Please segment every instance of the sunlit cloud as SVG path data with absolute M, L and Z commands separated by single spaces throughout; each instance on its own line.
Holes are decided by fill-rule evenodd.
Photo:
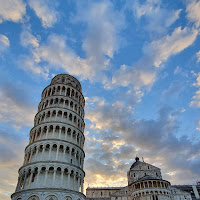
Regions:
M 193 96 L 191 102 L 190 101 L 190 106 L 195 107 L 200 107 L 200 88 L 199 90 L 200 84 L 200 73 L 196 74 L 197 73 L 192 72 L 193 76 L 196 77 L 196 81 L 197 82 L 193 83 L 193 86 L 197 87 L 198 89 Z
M 22 21 L 23 18 L 26 13 L 26 4 L 21 0 L 9 0 L 3 1 L 5 0 L 0 0 L 0 23 L 2 23 L 4 21 L 9 21 L 18 22 Z
M 198 0 L 194 0 L 192 1 L 188 1 L 188 3 L 186 7 L 187 16 L 190 21 L 194 23 L 196 24 L 194 25 L 198 28 L 200 25 L 200 2 Z
M 8 38 L 9 37 L 7 37 L 4 35 L 0 34 L 0 53 L 4 51 L 10 46 L 10 42 Z
M 31 1 L 32 0 L 28 0 L 28 2 L 29 6 L 33 9 L 36 14 L 40 19 L 42 23 L 43 26 L 47 28 L 50 27 L 52 27 L 58 20 L 58 12 L 54 9 L 55 3 L 55 1 L 53 4 L 46 0 L 41 1 L 37 0 Z
M 183 28 L 179 27 L 174 29 L 173 33 L 162 38 L 154 41 L 144 46 L 143 50 L 144 54 L 143 58 L 131 66 L 122 66 L 118 71 L 114 72 L 112 79 L 112 84 L 115 85 L 132 86 L 136 89 L 140 89 L 142 87 L 151 87 L 154 82 L 156 81 L 157 77 L 157 69 L 155 68 L 161 67 L 163 63 L 167 61 L 170 57 L 179 53 L 191 45 L 195 40 L 199 32 L 195 29 Z

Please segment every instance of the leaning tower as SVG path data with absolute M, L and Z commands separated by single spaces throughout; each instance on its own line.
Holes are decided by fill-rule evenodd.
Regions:
M 84 142 L 85 138 L 83 133 L 85 125 L 84 120 L 84 108 L 85 102 L 81 86 L 78 80 L 72 76 L 65 74 L 59 74 L 52 79 L 51 84 L 44 89 L 41 96 L 41 102 L 39 103 L 38 110 L 34 120 L 34 126 L 31 130 L 29 143 L 25 149 L 25 154 L 23 166 L 19 170 L 19 175 L 18 182 L 15 193 L 11 195 L 12 200 L 82 200 L 86 198 L 83 192 L 84 173 L 83 168 L 84 159 L 85 155 L 83 149 Z

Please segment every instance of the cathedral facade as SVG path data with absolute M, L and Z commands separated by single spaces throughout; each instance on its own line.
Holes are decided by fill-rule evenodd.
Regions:
M 41 96 L 41 102 L 39 103 L 38 110 L 34 120 L 34 127 L 30 130 L 29 144 L 26 146 L 23 166 L 19 170 L 19 177 L 15 193 L 11 195 L 12 200 L 84 200 L 85 196 L 83 193 L 83 185 L 85 173 L 83 170 L 83 166 L 85 154 L 83 148 L 85 139 L 84 134 L 84 129 L 85 125 L 84 120 L 84 110 L 85 102 L 80 83 L 76 78 L 66 74 L 61 74 L 56 76 L 52 79 L 51 84 L 44 89 Z

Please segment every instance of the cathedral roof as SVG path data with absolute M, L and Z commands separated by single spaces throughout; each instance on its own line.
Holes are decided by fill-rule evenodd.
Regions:
M 137 165 L 141 164 L 145 164 L 151 166 L 158 169 L 161 169 L 157 167 L 143 161 L 142 163 L 139 159 L 139 157 L 136 157 L 135 160 L 135 162 L 131 165 L 130 170 L 137 166 Z
M 138 181 L 151 180 L 163 180 L 161 179 L 156 177 L 152 177 L 152 176 L 147 175 L 137 180 Z

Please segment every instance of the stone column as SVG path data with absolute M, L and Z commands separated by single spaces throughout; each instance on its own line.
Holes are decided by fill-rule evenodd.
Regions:
M 50 159 L 52 148 L 51 144 L 50 146 L 48 159 L 50 160 Z
M 60 184 L 62 188 L 63 186 L 63 177 L 64 171 L 62 169 L 61 174 L 61 181 Z
M 55 138 L 55 128 L 53 126 L 53 132 L 52 137 Z
M 43 131 L 42 127 L 41 130 L 39 140 L 41 140 L 43 132 Z
M 83 180 L 81 180 L 81 193 L 83 193 Z
M 71 142 L 73 142 L 73 133 L 71 129 Z
M 56 170 L 54 168 L 53 177 L 52 186 L 54 186 L 55 182 Z
M 59 131 L 59 139 L 61 139 L 61 132 L 62 128 L 60 126 Z
M 65 162 L 66 149 L 64 146 L 63 157 L 63 161 Z
M 26 182 L 27 174 L 25 173 L 23 184 L 22 189 L 26 188 L 25 187 Z
M 44 185 L 45 186 L 46 186 L 47 176 L 48 170 L 46 168 L 45 172 Z
M 46 136 L 45 138 L 48 139 L 49 127 L 47 127 Z
M 33 150 L 31 149 L 30 157 L 29 160 L 29 164 L 31 162 L 33 153 Z
M 29 189 L 30 187 L 31 182 L 32 180 L 33 174 L 32 170 L 30 176 L 28 187 Z
M 75 141 L 77 142 L 75 142 L 78 146 L 77 139 L 77 133 L 75 136 Z
M 68 189 L 70 189 L 70 173 L 68 171 Z
M 36 148 L 35 161 L 37 161 L 37 157 L 39 149 L 38 148 L 40 147 L 36 147 Z
M 73 184 L 73 190 L 75 190 L 75 183 L 76 175 L 74 173 Z
M 80 186 L 80 176 L 78 176 L 78 180 L 77 187 L 78 187 L 77 189 L 79 192 Z
M 45 149 L 44 145 L 43 147 L 41 156 L 41 160 L 43 160 L 43 156 Z
M 56 162 L 58 159 L 58 155 L 60 146 L 58 144 L 57 147 L 56 158 Z

